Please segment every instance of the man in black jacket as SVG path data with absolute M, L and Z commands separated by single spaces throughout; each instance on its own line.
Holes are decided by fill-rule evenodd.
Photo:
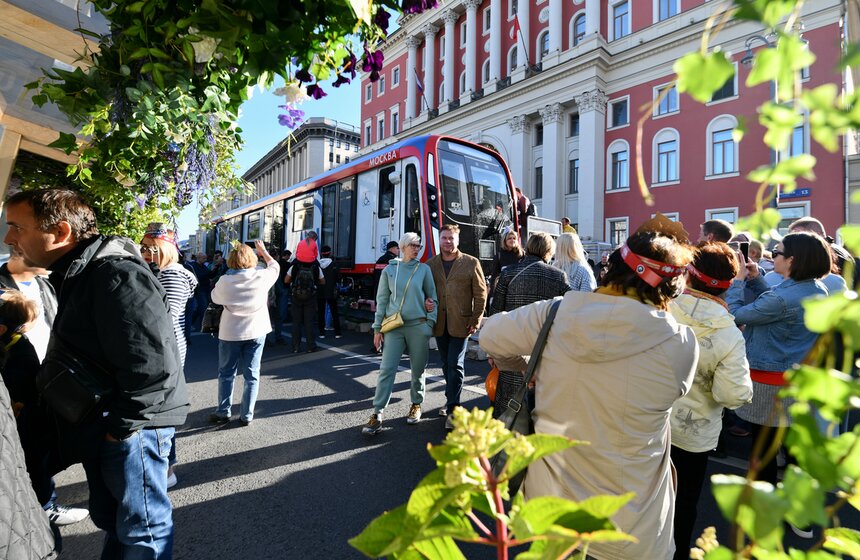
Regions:
M 74 191 L 50 189 L 17 193 L 8 199 L 6 209 L 8 230 L 4 242 L 21 252 L 28 264 L 49 269 L 59 300 L 48 356 L 59 350 L 52 345 L 59 341 L 82 360 L 99 366 L 110 378 L 102 380 L 112 392 L 99 415 L 89 421 L 67 427 L 62 441 L 75 451 L 87 474 L 92 522 L 107 533 L 102 558 L 171 558 L 173 535 L 172 508 L 166 493 L 168 458 L 174 428 L 184 423 L 189 407 L 166 295 L 139 255 L 136 245 L 127 239 L 99 236 L 93 211 Z

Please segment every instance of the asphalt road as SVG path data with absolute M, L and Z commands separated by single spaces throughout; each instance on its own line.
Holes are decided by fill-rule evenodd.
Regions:
M 206 419 L 214 408 L 217 391 L 217 343 L 209 335 L 193 334 L 186 370 L 191 408 L 186 425 L 177 431 L 178 485 L 170 491 L 174 506 L 175 538 L 174 557 L 181 560 L 363 558 L 346 543 L 376 516 L 406 502 L 413 486 L 435 467 L 425 448 L 444 439 L 444 419 L 437 416 L 437 409 L 445 403 L 438 354 L 432 350 L 423 419 L 415 426 L 406 425 L 405 417 L 409 404 L 409 374 L 399 373 L 382 432 L 371 438 L 359 432 L 371 410 L 379 358 L 369 354 L 370 334 L 347 333 L 343 339 L 325 339 L 319 353 L 290 355 L 289 345 L 267 346 L 263 357 L 261 385 L 253 424 L 243 428 L 236 418 L 238 407 L 234 407 L 234 420 L 223 426 L 211 426 Z M 99 558 L 103 534 L 88 520 L 63 528 L 63 558 L 82 559 Z M 78 465 L 57 476 L 59 502 L 86 508 L 87 488 L 83 470 Z M 750 438 L 728 438 L 728 458 L 710 460 L 709 472 L 743 473 Z M 467 384 L 463 405 L 484 407 L 489 404 L 482 387 L 487 363 L 467 360 Z M 698 528 L 716 524 L 720 540 L 728 537 L 728 525 L 721 519 L 709 491 L 705 490 L 699 509 Z M 493 559 L 492 550 L 471 547 L 463 549 L 468 559 Z M 842 519 L 844 525 L 860 527 L 857 511 Z M 233 398 L 242 393 L 239 381 Z M 795 545 L 812 542 L 792 540 Z

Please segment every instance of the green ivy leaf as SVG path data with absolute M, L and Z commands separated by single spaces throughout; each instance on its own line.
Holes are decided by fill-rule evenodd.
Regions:
M 406 506 L 403 505 L 395 509 L 384 513 L 375 519 L 358 535 L 348 540 L 349 544 L 369 557 L 378 558 L 398 540 L 403 521 L 406 515 Z
M 443 537 L 417 541 L 414 545 L 415 549 L 421 554 L 416 558 L 425 559 L 465 560 L 466 558 L 459 549 L 453 539 L 449 537 Z
M 555 525 L 582 533 L 588 533 L 600 530 L 615 530 L 614 526 L 608 518 L 596 516 L 590 512 L 582 509 L 577 503 L 560 498 L 549 496 L 545 496 L 532 499 L 526 502 L 517 514 L 511 517 L 510 529 L 519 539 L 528 538 L 545 533 L 551 526 Z
M 740 218 L 736 225 L 738 231 L 745 231 L 750 233 L 754 239 L 770 239 L 771 233 L 777 226 L 782 218 L 778 211 L 773 208 L 766 208 L 761 212 L 755 213 L 751 215 Z
M 780 184 L 784 186 L 785 190 L 789 191 L 796 189 L 796 181 L 799 176 L 810 180 L 814 179 L 813 169 L 817 160 L 811 154 L 801 154 L 784 160 L 772 166 L 760 166 L 748 174 L 748 179 L 757 183 Z
M 734 76 L 734 65 L 730 62 L 722 51 L 715 51 L 708 54 L 703 54 L 699 52 L 689 53 L 676 61 L 672 67 L 677 76 L 677 89 L 679 93 L 687 93 L 699 102 L 704 103 L 710 101 L 712 95 L 730 79 Z
M 738 123 L 736 127 L 733 129 L 732 134 L 733 141 L 736 143 L 740 143 L 744 137 L 747 131 L 746 117 L 740 114 L 737 118 Z
M 839 232 L 845 246 L 854 254 L 860 253 L 860 225 L 853 225 L 849 224 L 840 228 Z M 860 196 L 853 196 L 851 201 L 856 203 L 860 202 Z M 854 195 L 858 195 L 859 191 L 854 193 Z
M 734 560 L 734 553 L 729 549 L 723 546 L 720 546 L 710 551 L 704 556 L 704 560 Z
M 563 436 L 542 434 L 532 434 L 525 437 L 534 446 L 535 450 L 531 455 L 516 455 L 508 457 L 504 473 L 505 479 L 509 480 L 526 468 L 532 463 L 547 455 L 584 443 L 568 439 Z
M 785 470 L 782 487 L 779 492 L 788 500 L 790 507 L 785 518 L 796 527 L 806 527 L 813 525 L 827 526 L 828 519 L 825 510 L 826 493 L 818 481 L 794 465 L 789 465 Z
M 842 313 L 846 308 L 851 300 L 847 299 L 841 292 L 828 297 L 814 298 L 805 299 L 802 303 L 805 311 L 804 316 L 804 323 L 809 330 L 816 333 L 823 333 L 835 328 L 839 321 Z M 852 299 L 856 299 L 855 295 Z
M 788 143 L 796 126 L 802 124 L 804 118 L 792 107 L 771 102 L 767 102 L 759 108 L 759 121 L 766 129 L 764 140 L 766 144 L 775 150 L 779 151 L 783 151 L 788 147 Z
M 737 523 L 755 542 L 764 547 L 775 545 L 781 542 L 783 532 L 782 517 L 790 509 L 787 500 L 776 493 L 773 485 L 762 481 L 748 481 L 742 477 L 734 475 L 715 475 L 711 477 L 713 494 L 720 509 L 726 519 Z
M 847 555 L 855 558 L 860 558 L 860 531 L 843 527 L 841 528 L 830 528 L 825 530 L 825 541 L 823 546 L 827 549 L 843 555 Z
M 737 9 L 734 17 L 737 19 L 745 19 L 763 23 L 765 27 L 771 28 L 776 26 L 783 18 L 791 13 L 794 8 L 797 0 L 734 0 L 734 4 Z
M 831 488 L 837 485 L 838 479 L 838 469 L 831 456 L 826 439 L 821 433 L 816 420 L 806 403 L 798 402 L 791 406 L 792 423 L 785 440 L 785 444 L 791 454 L 795 457 L 798 466 L 820 482 L 825 488 Z

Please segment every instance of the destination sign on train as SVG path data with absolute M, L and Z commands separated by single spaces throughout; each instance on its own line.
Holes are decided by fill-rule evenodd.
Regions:
M 388 152 L 383 153 L 373 157 L 368 161 L 368 168 L 372 168 L 381 165 L 397 160 L 399 156 L 398 150 L 395 149 Z

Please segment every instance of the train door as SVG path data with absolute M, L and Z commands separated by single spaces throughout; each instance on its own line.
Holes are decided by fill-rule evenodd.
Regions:
M 426 247 L 426 242 L 422 228 L 422 217 L 420 195 L 419 163 L 417 158 L 411 157 L 403 160 L 403 175 L 402 202 L 399 207 L 402 208 L 401 217 L 402 233 L 413 232 L 418 234 L 422 238 L 422 242 Z
M 287 200 L 288 227 L 287 228 L 287 248 L 294 252 L 298 244 L 304 237 L 304 232 L 316 229 L 315 224 L 315 215 L 317 212 L 313 193 Z
M 389 241 L 398 241 L 402 230 L 401 224 L 403 220 L 403 206 L 397 203 L 402 200 L 403 188 L 401 173 L 402 162 L 396 161 L 390 165 L 386 165 L 378 169 L 378 194 L 375 225 L 375 242 L 380 254 Z

